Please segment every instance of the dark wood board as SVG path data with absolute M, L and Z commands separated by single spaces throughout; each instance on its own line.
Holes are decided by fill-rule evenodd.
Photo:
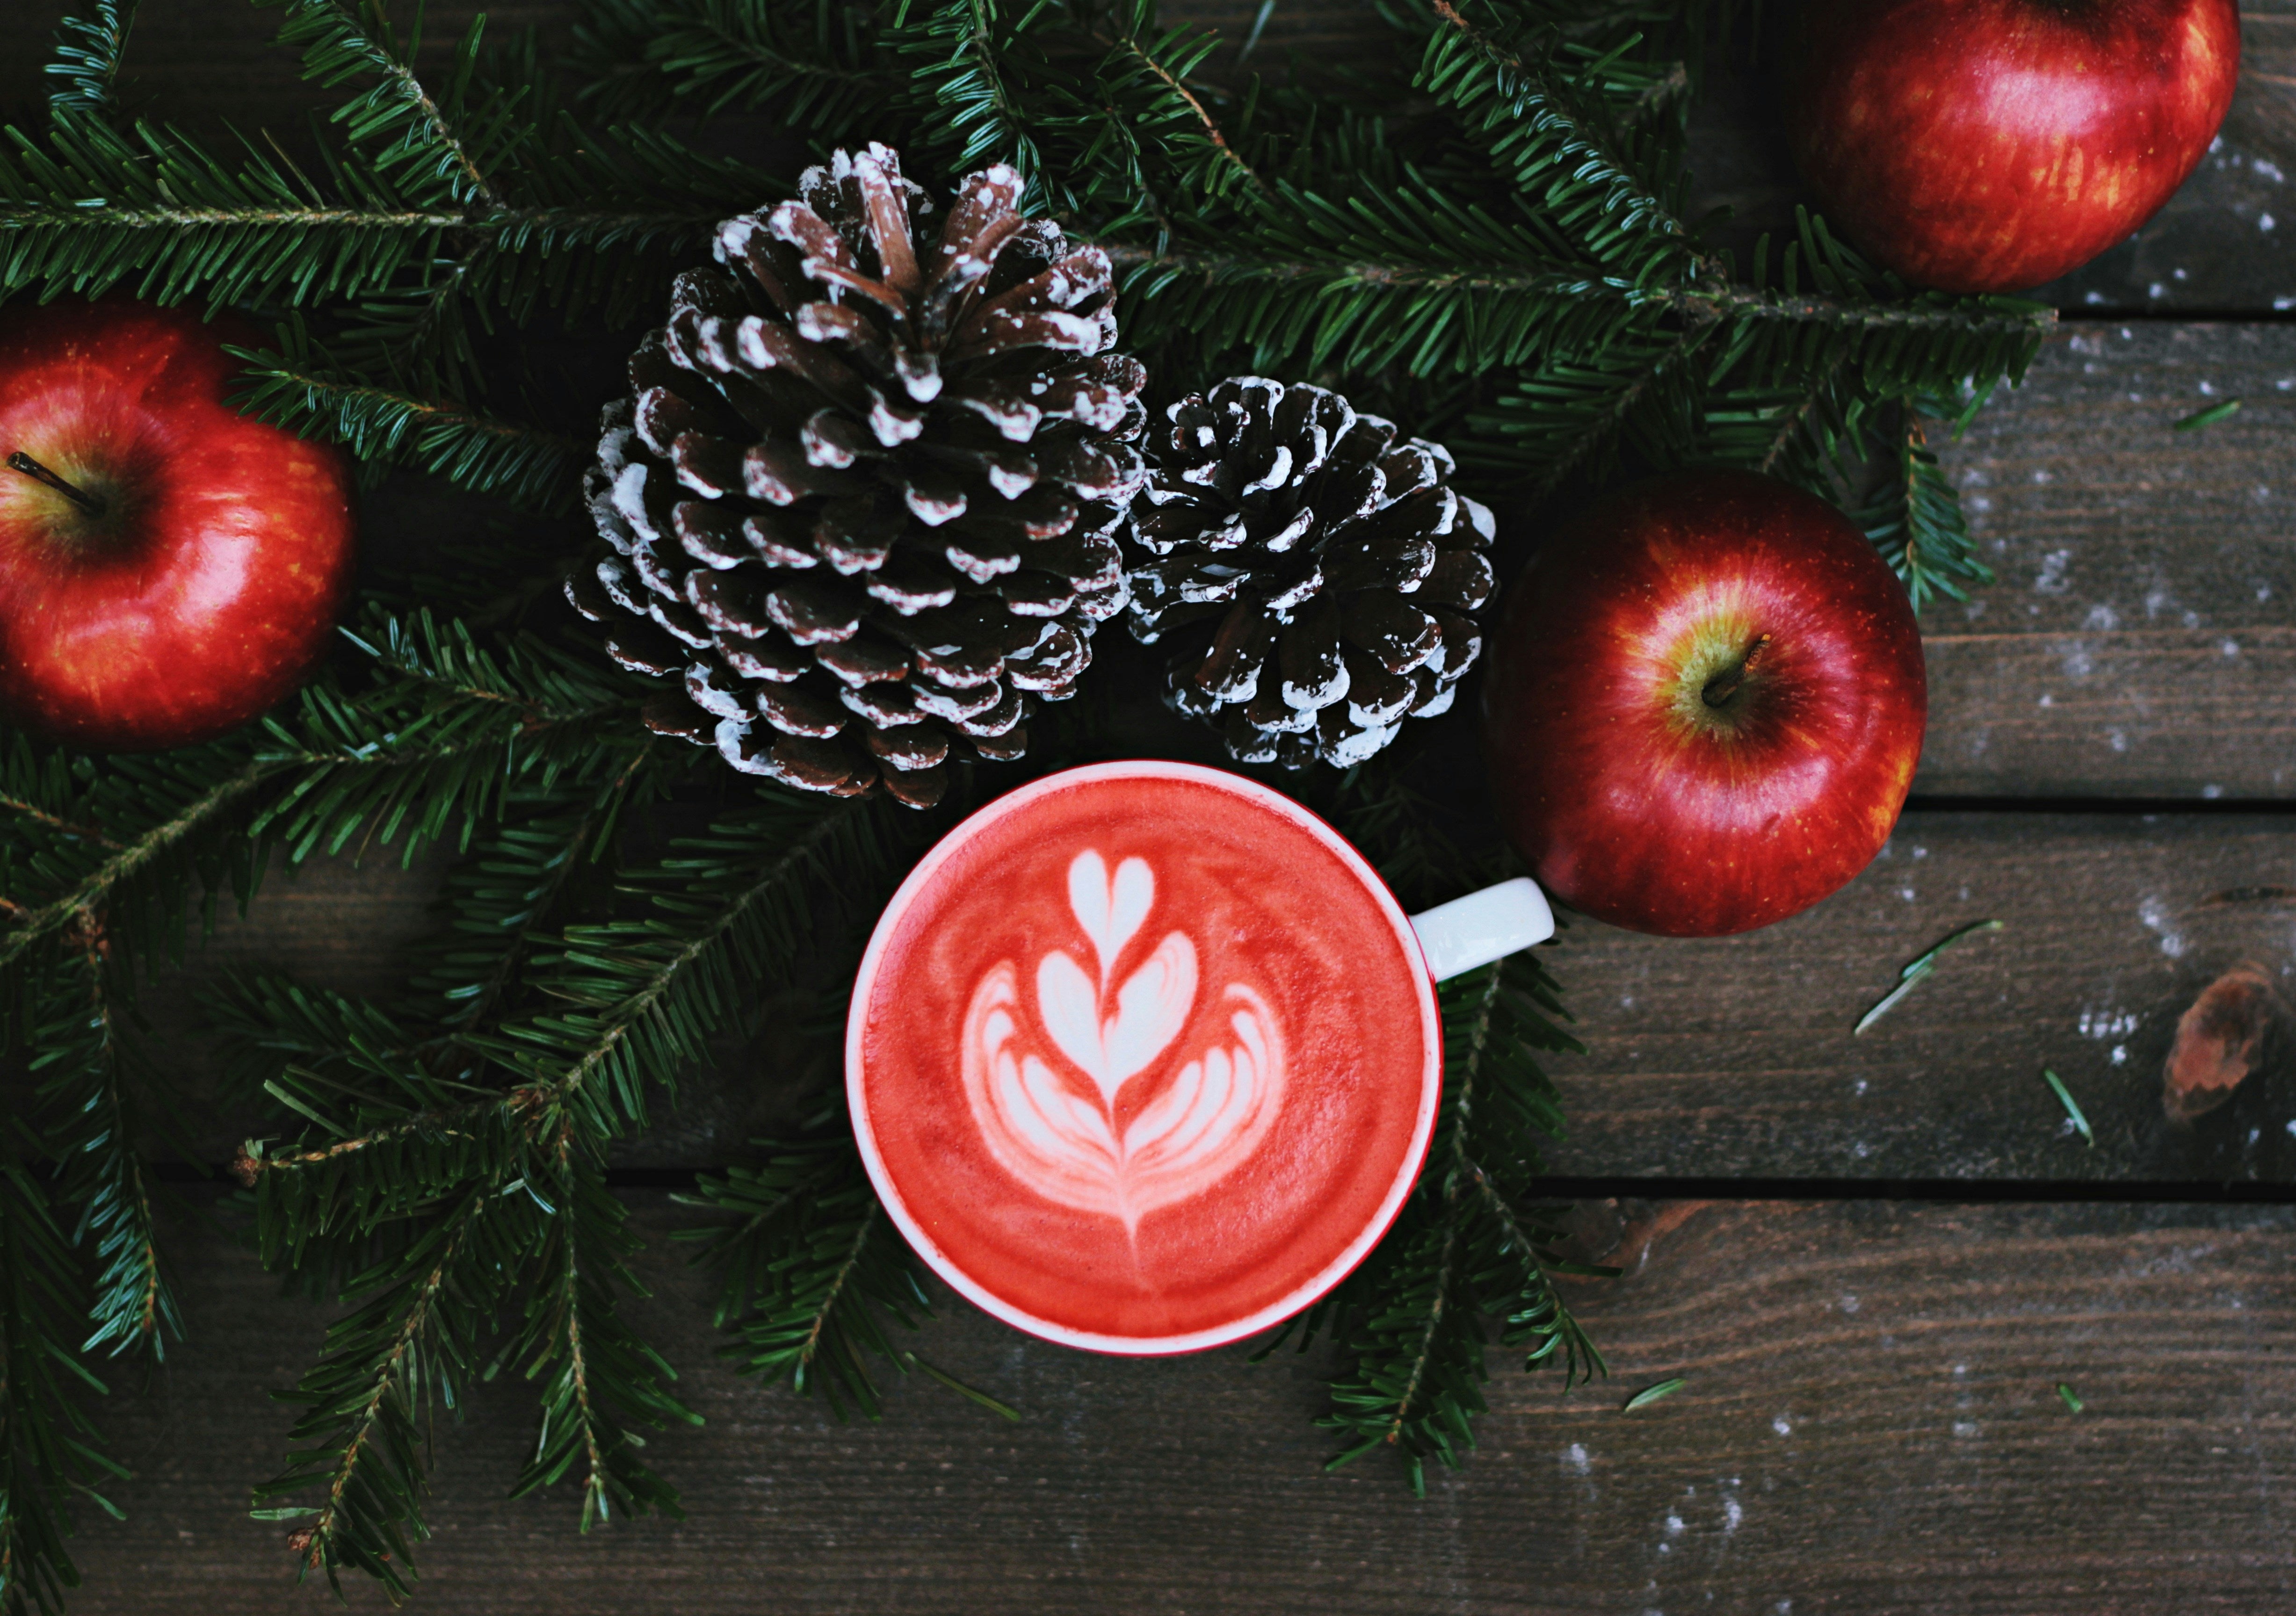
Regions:
M 2296 1070 L 2284 1040 L 2223 1106 L 2181 1130 L 2162 1115 L 2162 1070 L 2180 1015 L 2217 975 L 2251 959 L 2285 983 L 2296 962 L 2296 818 L 1916 813 L 1908 815 L 1875 864 L 1842 892 L 1792 920 L 1735 939 L 1662 941 L 1581 921 L 1546 951 L 1590 1053 L 1555 1059 L 1572 1136 L 1553 1158 L 1563 1172 L 1653 1177 L 2296 1179 Z M 1915 956 L 1960 926 L 1987 918 L 2004 922 L 1948 951 L 1931 975 L 1861 1037 L 1851 1029 Z M 2094 1149 L 2079 1138 L 2042 1075 L 2047 1067 L 2069 1086 L 2096 1133 Z
M 2296 421 L 2296 326 L 2118 322 L 2073 325 L 2046 347 L 2022 388 L 2003 395 L 1943 456 L 1996 582 L 1964 603 L 1937 602 L 1924 616 L 1932 710 L 1918 793 L 2284 798 L 2296 792 L 2296 481 L 2289 477 L 2288 443 Z M 2238 414 L 2204 428 L 2177 431 L 2174 423 L 2214 403 L 2237 398 Z
M 1119 1612 L 1458 1613 L 1823 1611 L 1839 1616 L 2257 1613 L 2287 1607 L 2296 1579 L 2285 1498 L 2296 1474 L 2296 1220 L 2291 1210 L 1670 1203 L 1588 1207 L 1582 1220 L 1630 1274 L 1573 1292 L 1615 1370 L 1611 1382 L 1566 1395 L 1496 1355 L 1481 1451 L 1413 1502 L 1383 1455 L 1328 1476 L 1315 1362 L 1244 1363 L 1242 1349 L 1168 1362 L 1093 1359 L 1029 1341 L 958 1304 L 921 1339 L 933 1361 L 1024 1411 L 1010 1426 L 919 1378 L 894 1387 L 882 1426 L 839 1425 L 816 1406 L 737 1378 L 712 1359 L 701 1285 L 652 1249 L 646 1324 L 707 1425 L 656 1437 L 650 1453 L 685 1497 L 691 1517 L 577 1535 L 571 1498 L 504 1499 L 530 1432 L 527 1399 L 512 1386 L 482 1387 L 466 1426 L 439 1425 L 434 1520 L 416 1609 L 434 1616 L 614 1616 L 621 1612 Z M 323 1314 L 277 1296 L 242 1252 L 209 1235 L 184 1250 L 193 1338 L 150 1393 L 117 1395 L 106 1415 L 138 1477 L 118 1493 L 129 1518 L 85 1527 L 76 1543 L 91 1573 L 75 1616 L 332 1609 L 324 1591 L 295 1591 L 280 1529 L 245 1518 L 246 1485 L 276 1464 L 287 1413 L 265 1399 L 318 1343 Z M 1689 1383 L 1668 1400 L 1622 1414 L 1628 1393 L 1674 1375 Z M 641 1226 L 658 1239 L 668 1220 L 658 1196 L 639 1196 Z M 2087 1402 L 2076 1416 L 2054 1392 L 2062 1381 Z

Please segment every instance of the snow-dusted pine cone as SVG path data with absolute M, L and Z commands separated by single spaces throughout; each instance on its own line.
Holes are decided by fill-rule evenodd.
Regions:
M 624 666 L 683 677 L 685 697 L 653 703 L 646 720 L 655 730 L 716 746 L 736 768 L 813 790 L 854 795 L 882 783 L 902 803 L 929 807 L 946 788 L 947 759 L 1020 757 L 1033 704 L 1071 695 L 1097 624 L 1121 610 L 1125 598 L 1117 528 L 1141 479 L 1142 365 L 1117 352 L 1110 261 L 1097 247 L 1071 247 L 1054 225 L 1019 216 L 1020 176 L 1003 165 L 967 176 L 933 243 L 919 248 L 913 227 L 932 207 L 889 149 L 875 145 L 805 173 L 797 200 L 719 226 L 716 267 L 679 276 L 667 328 L 649 334 L 629 363 L 635 396 L 610 406 L 588 494 L 611 555 L 576 572 L 567 591 Z
M 1218 724 L 1237 759 L 1301 767 L 1316 757 L 1344 768 L 1370 757 L 1394 739 L 1405 716 L 1442 714 L 1482 646 L 1475 615 L 1493 592 L 1490 510 L 1446 486 L 1455 461 L 1438 444 L 1402 439 L 1392 423 L 1355 412 L 1345 398 L 1324 388 L 1242 376 L 1179 401 L 1168 411 L 1170 427 L 1150 433 L 1150 478 L 1127 524 L 1128 625 L 1142 642 L 1168 642 L 1167 698 L 1178 711 Z

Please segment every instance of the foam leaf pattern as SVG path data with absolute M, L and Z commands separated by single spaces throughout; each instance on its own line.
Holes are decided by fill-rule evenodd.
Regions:
M 1174 1048 L 1193 1012 L 1199 982 L 1198 951 L 1184 931 L 1171 931 L 1115 992 L 1114 1015 L 1102 1016 L 1111 967 L 1153 909 L 1153 875 L 1144 860 L 1126 859 L 1111 878 L 1099 853 L 1087 852 L 1070 867 L 1070 908 L 1102 967 L 1098 986 L 1071 954 L 1055 949 L 1037 965 L 1035 1016 L 1022 1000 L 1021 966 L 1003 960 L 986 973 L 972 995 L 964 1028 L 963 1071 L 972 1114 L 998 1163 L 1037 1194 L 1068 1208 L 1118 1218 L 1134 1233 L 1146 1213 L 1203 1192 L 1250 1158 L 1274 1124 L 1284 1085 L 1283 1043 L 1277 1018 L 1263 996 L 1242 982 L 1221 988 L 1227 1032 L 1201 1051 Z M 1162 1083 L 1127 1125 L 1118 1127 L 1119 1096 L 1135 1080 Z

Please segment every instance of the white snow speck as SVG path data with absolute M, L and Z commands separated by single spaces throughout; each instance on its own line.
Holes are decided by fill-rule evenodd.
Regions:
M 1776 1434 L 1782 1437 L 1791 1434 L 1792 1427 L 1787 1417 L 1782 1416 L 1773 1418 L 1772 1428 Z
M 2146 896 L 2140 904 L 2137 915 L 2143 924 L 2160 937 L 2161 951 L 2170 959 L 2180 958 L 2185 948 L 2185 941 L 2174 925 L 2173 916 L 2164 902 L 2158 896 Z M 2204 796 L 2216 788 L 2204 788 Z

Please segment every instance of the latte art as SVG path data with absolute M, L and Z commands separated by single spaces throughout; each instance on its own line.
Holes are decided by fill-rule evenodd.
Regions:
M 1199 991 L 1198 951 L 1184 931 L 1170 931 L 1115 990 L 1110 1015 L 1110 984 L 1126 949 L 1153 908 L 1155 884 L 1151 865 L 1136 856 L 1121 861 L 1111 877 L 1101 853 L 1089 849 L 1077 856 L 1067 873 L 1070 907 L 1096 959 L 1092 975 L 1065 950 L 1047 952 L 1036 967 L 1034 1018 L 1021 992 L 1021 968 L 1011 959 L 991 966 L 971 997 L 962 1039 L 964 1081 L 973 1119 L 996 1163 L 1036 1194 L 1068 1208 L 1117 1218 L 1134 1236 L 1144 1214 L 1207 1191 L 1250 1159 L 1277 1116 L 1284 1084 L 1283 1041 L 1275 1014 L 1262 995 L 1241 981 L 1218 988 L 1226 1024 L 1210 1048 L 1192 1052 L 1181 1041 Z M 1119 1102 L 1127 1089 L 1144 1083 L 1153 1096 L 1119 1125 Z
M 864 1161 L 894 1223 L 935 1272 L 996 1316 L 1056 1341 L 1126 1352 L 1177 1352 L 1242 1337 L 1308 1304 L 1351 1269 L 1396 1215 L 1427 1147 L 1439 1091 L 1439 1026 L 1425 957 L 1408 920 L 1351 846 L 1294 804 L 1242 778 L 1183 763 L 1094 764 L 1021 788 L 969 818 L 925 856 L 886 909 L 857 975 L 847 1042 L 848 1096 Z

